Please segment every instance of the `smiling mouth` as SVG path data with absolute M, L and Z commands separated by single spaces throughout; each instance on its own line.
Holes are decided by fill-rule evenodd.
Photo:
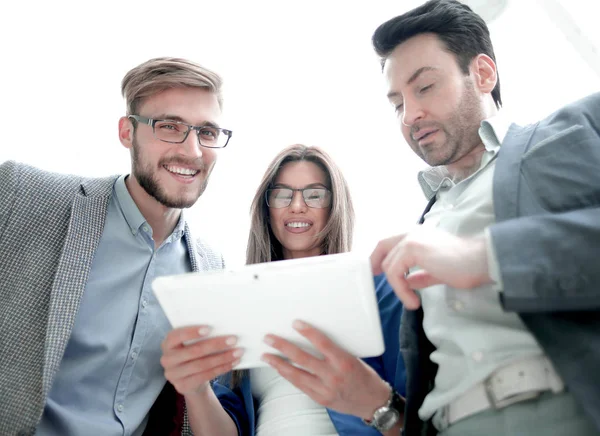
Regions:
M 310 224 L 306 222 L 291 222 L 287 224 L 286 223 L 286 227 L 295 228 L 306 228 L 311 227 L 311 224 Z
M 170 165 L 163 165 L 163 168 L 167 170 L 169 172 L 178 176 L 188 178 L 192 178 L 196 176 L 196 175 L 201 171 L 192 169 L 186 168 Z

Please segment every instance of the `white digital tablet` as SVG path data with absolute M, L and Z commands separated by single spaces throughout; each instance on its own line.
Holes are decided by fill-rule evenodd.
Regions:
M 259 359 L 263 352 L 279 353 L 262 341 L 266 333 L 272 333 L 287 339 L 315 355 L 319 355 L 309 342 L 292 328 L 293 321 L 299 319 L 314 325 L 345 350 L 358 357 L 368 357 L 380 355 L 384 352 L 384 344 L 370 263 L 368 257 L 360 257 L 352 253 L 345 253 L 243 266 L 235 269 L 159 277 L 152 282 L 153 290 L 168 319 L 174 328 L 192 325 L 207 325 L 211 327 L 211 336 L 234 335 L 238 336 L 238 346 L 246 350 L 237 369 L 267 366 Z

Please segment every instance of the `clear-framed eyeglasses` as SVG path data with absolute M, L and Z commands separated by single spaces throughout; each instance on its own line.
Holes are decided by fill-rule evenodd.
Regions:
M 148 125 L 152 128 L 154 136 L 158 139 L 164 142 L 177 144 L 185 142 L 191 130 L 196 132 L 200 145 L 209 148 L 222 148 L 226 147 L 232 135 L 232 131 L 211 125 L 195 126 L 179 121 L 147 118 L 139 115 L 131 115 L 127 117 L 133 119 L 140 123 Z
M 267 189 L 265 196 L 267 206 L 275 209 L 288 207 L 292 202 L 294 193 L 298 191 L 302 193 L 303 199 L 307 207 L 314 208 L 325 208 L 331 206 L 332 194 L 328 188 L 311 188 L 295 189 L 281 187 L 283 188 L 277 188 Z

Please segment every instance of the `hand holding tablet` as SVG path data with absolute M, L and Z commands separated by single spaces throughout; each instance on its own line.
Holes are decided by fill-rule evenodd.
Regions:
M 369 258 L 361 258 L 351 253 L 338 254 L 244 266 L 236 269 L 162 277 L 153 282 L 154 292 L 166 315 L 174 328 L 196 325 L 211 326 L 209 337 L 234 335 L 238 338 L 236 347 L 245 350 L 237 369 L 265 366 L 260 356 L 264 353 L 278 353 L 264 342 L 265 334 L 274 334 L 286 339 L 313 354 L 319 355 L 312 345 L 292 327 L 294 320 L 302 319 L 319 329 L 341 348 L 358 357 L 376 356 L 383 353 L 384 345 Z

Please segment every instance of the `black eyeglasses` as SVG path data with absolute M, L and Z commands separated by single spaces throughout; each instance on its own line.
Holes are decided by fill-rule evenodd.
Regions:
M 197 134 L 200 146 L 210 148 L 224 148 L 228 143 L 232 135 L 233 131 L 212 126 L 195 126 L 178 121 L 153 119 L 144 117 L 137 115 L 130 115 L 129 117 L 141 123 L 151 126 L 155 137 L 164 142 L 177 144 L 182 143 L 186 140 L 191 130 L 195 130 Z
M 330 190 L 325 188 L 305 188 L 301 189 L 283 188 L 275 188 L 266 190 L 265 197 L 267 206 L 276 209 L 288 207 L 291 203 L 295 192 L 300 191 L 304 201 L 307 206 L 313 208 L 325 208 L 331 205 L 332 194 Z

